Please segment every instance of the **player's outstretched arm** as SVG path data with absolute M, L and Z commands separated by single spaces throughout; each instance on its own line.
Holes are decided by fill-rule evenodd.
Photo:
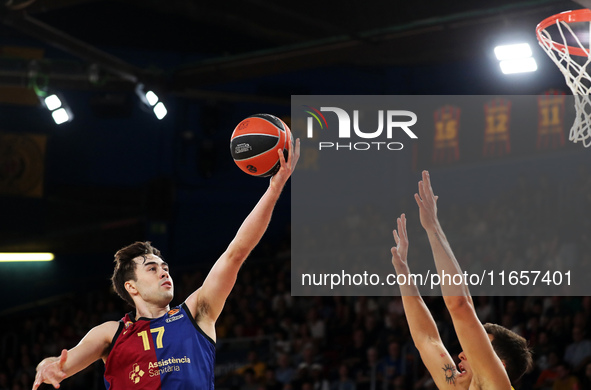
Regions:
M 277 173 L 271 177 L 269 187 L 251 212 L 243 222 L 236 235 L 226 250 L 216 262 L 209 273 L 201 287 L 187 298 L 186 303 L 198 321 L 204 321 L 200 325 L 207 334 L 215 340 L 215 333 L 213 325 L 219 316 L 227 298 L 234 286 L 239 269 L 250 253 L 258 243 L 266 230 L 271 218 L 274 207 L 287 181 L 294 170 L 300 155 L 300 142 L 298 138 L 295 148 L 290 144 L 288 159 L 286 163 L 282 150 L 278 152 L 281 166 Z
M 467 285 L 463 284 L 443 283 L 445 279 L 441 278 L 441 287 L 445 303 L 452 318 L 458 339 L 470 363 L 473 373 L 473 381 L 483 389 L 510 389 L 510 382 L 502 363 L 496 354 L 485 330 L 478 318 Z M 437 208 L 436 204 L 438 197 L 434 195 L 430 180 L 430 174 L 423 170 L 422 179 L 419 183 L 419 194 L 414 195 L 419 208 L 421 223 L 428 235 L 438 273 L 450 275 L 452 281 L 454 275 L 463 273 L 453 253 L 437 217 Z
M 434 257 L 437 270 L 443 281 L 450 278 L 443 279 L 443 274 L 448 275 L 453 279 L 454 274 L 461 274 L 461 270 L 457 261 L 453 253 L 437 217 L 437 204 L 438 196 L 434 195 L 431 185 L 429 173 L 426 171 L 422 171 L 422 180 L 418 183 L 419 193 L 414 195 L 419 208 L 420 220 L 423 227 L 426 230 Z M 456 285 L 452 283 L 441 283 L 442 293 L 448 307 L 457 305 L 461 305 L 467 302 L 472 304 L 472 300 L 468 288 L 464 284 Z
M 61 381 L 75 374 L 88 366 L 100 358 L 106 359 L 110 344 L 119 326 L 118 322 L 114 321 L 109 321 L 98 326 L 90 330 L 87 334 L 75 347 L 68 351 L 64 349 L 59 357 L 50 357 L 43 360 L 37 367 L 37 372 L 33 386 L 33 390 L 37 389 L 42 383 L 51 384 L 55 388 L 59 388 Z
M 405 313 L 412 337 L 415 345 L 419 351 L 422 359 L 439 389 L 444 389 L 455 385 L 455 381 L 458 374 L 453 360 L 442 342 L 435 322 L 430 312 L 424 302 L 416 285 L 408 277 L 410 273 L 407 257 L 409 242 L 406 227 L 406 217 L 404 213 L 397 220 L 397 230 L 392 231 L 397 246 L 391 249 L 393 265 L 398 275 L 405 274 L 409 283 L 404 285 L 399 284 Z

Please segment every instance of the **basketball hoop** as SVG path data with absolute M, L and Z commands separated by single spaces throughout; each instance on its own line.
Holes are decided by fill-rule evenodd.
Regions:
M 565 77 L 566 82 L 573 94 L 575 101 L 576 117 L 569 135 L 569 140 L 575 143 L 581 141 L 585 147 L 591 146 L 591 102 L 590 98 L 591 86 L 591 77 L 586 68 L 591 62 L 591 9 L 581 9 L 579 10 L 568 11 L 546 18 L 536 26 L 536 34 L 541 46 L 558 67 Z M 581 25 L 575 25 L 576 23 L 586 23 L 584 29 L 577 28 Z M 555 35 L 553 39 L 551 33 Z

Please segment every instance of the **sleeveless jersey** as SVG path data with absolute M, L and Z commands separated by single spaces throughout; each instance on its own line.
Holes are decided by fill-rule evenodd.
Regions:
M 214 390 L 215 342 L 200 329 L 185 303 L 170 310 L 165 316 L 155 319 L 141 318 L 136 321 L 133 312 L 126 315 L 120 322 L 119 329 L 113 340 L 110 352 L 106 361 L 104 379 L 107 390 L 138 390 L 142 389 L 159 390 Z

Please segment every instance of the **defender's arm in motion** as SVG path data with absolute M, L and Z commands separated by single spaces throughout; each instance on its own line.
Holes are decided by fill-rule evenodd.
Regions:
M 404 309 L 414 343 L 420 353 L 422 359 L 439 389 L 443 389 L 455 387 L 456 378 L 458 374 L 454 361 L 445 347 L 441 339 L 435 322 L 430 312 L 424 302 L 417 287 L 409 277 L 410 271 L 408 266 L 407 257 L 409 242 L 406 227 L 406 217 L 404 213 L 397 220 L 397 230 L 392 231 L 397 246 L 392 248 L 392 262 L 398 275 L 404 274 L 409 284 L 399 285 L 401 293 Z
M 511 388 L 511 384 L 502 362 L 495 352 L 486 331 L 477 317 L 473 301 L 470 295 L 468 287 L 464 284 L 457 286 L 453 284 L 445 284 L 442 277 L 441 288 L 445 303 L 450 313 L 459 340 L 465 355 L 469 359 L 473 374 L 472 383 L 483 389 L 493 389 L 506 390 Z M 419 183 L 419 194 L 414 195 L 419 208 L 421 224 L 427 233 L 437 269 L 440 275 L 444 272 L 452 276 L 463 273 L 453 253 L 437 217 L 437 201 L 438 197 L 434 195 L 428 171 L 423 171 L 422 179 Z

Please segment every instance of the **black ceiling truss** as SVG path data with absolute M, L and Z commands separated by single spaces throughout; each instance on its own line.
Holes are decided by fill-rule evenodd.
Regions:
M 203 88 L 214 84 L 309 68 L 329 66 L 337 64 L 378 65 L 401 65 L 420 62 L 435 62 L 472 53 L 479 49 L 485 29 L 504 28 L 509 24 L 529 18 L 535 20 L 564 9 L 564 1 L 550 0 L 528 1 L 405 22 L 368 31 L 345 32 L 341 26 L 329 20 L 324 22 L 293 9 L 292 18 L 306 25 L 324 27 L 325 39 L 297 37 L 289 31 L 274 31 L 271 35 L 280 37 L 281 42 L 297 42 L 290 44 L 281 44 L 270 49 L 238 55 L 213 58 L 168 71 L 170 75 L 138 67 L 84 42 L 31 16 L 28 11 L 42 12 L 47 7 L 65 7 L 99 0 L 60 0 L 28 2 L 22 0 L 21 4 L 29 5 L 23 9 L 0 8 L 0 19 L 2 23 L 84 61 L 74 70 L 63 71 L 49 59 L 36 63 L 25 63 L 20 70 L 0 63 L 0 83 L 20 84 L 35 76 L 35 68 L 46 71 L 52 82 L 64 88 L 91 89 L 110 88 L 133 88 L 136 83 L 161 85 L 160 89 L 183 96 L 200 95 Z M 162 2 L 127 0 L 132 6 L 148 8 L 163 7 L 162 11 L 176 14 L 181 22 L 185 17 L 190 21 L 215 16 L 215 11 L 199 8 L 198 3 L 174 0 L 167 1 L 165 8 Z M 274 6 L 269 10 L 284 18 L 292 11 L 288 8 Z M 258 34 L 257 29 L 246 23 L 247 34 Z M 265 6 L 264 0 L 248 0 L 256 5 Z M 221 26 L 234 20 L 217 19 Z M 96 83 L 96 77 L 102 77 L 102 83 Z

